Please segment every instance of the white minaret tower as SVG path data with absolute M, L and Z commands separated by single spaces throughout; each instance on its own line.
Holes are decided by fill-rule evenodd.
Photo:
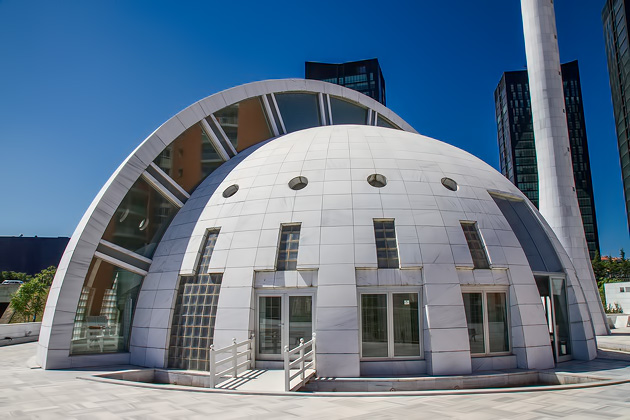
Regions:
M 609 333 L 603 309 L 592 268 L 576 193 L 567 124 L 553 0 L 521 0 L 524 32 L 538 170 L 539 188 L 539 210 L 556 234 L 572 260 L 586 297 L 596 334 L 604 335 Z

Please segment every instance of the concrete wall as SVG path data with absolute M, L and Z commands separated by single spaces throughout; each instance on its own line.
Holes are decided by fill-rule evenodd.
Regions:
M 12 295 L 19 289 L 20 285 L 21 284 L 13 284 L 1 285 L 0 283 L 0 303 L 10 302 L 11 298 Z
M 615 303 L 620 305 L 623 313 L 630 313 L 630 282 L 620 282 L 616 283 L 608 283 L 604 285 L 604 288 L 607 305 L 611 305 L 614 307 Z M 622 293 L 621 289 L 625 290 Z
M 37 341 L 39 337 L 41 322 L 37 322 L 33 323 L 27 323 L 5 324 L 0 325 L 0 346 L 4 346 L 14 344 Z

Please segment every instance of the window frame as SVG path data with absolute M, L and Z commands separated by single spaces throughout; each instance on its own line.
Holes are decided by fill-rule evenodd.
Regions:
M 281 224 L 278 235 L 278 239 L 275 262 L 275 271 L 297 271 L 298 258 L 299 254 L 299 244 L 301 233 L 301 223 L 285 223 Z M 284 263 L 284 267 L 280 268 L 280 253 L 283 252 L 289 253 L 290 249 L 286 248 L 281 250 L 282 241 L 282 237 L 283 231 L 285 227 L 297 227 L 299 228 L 298 233 L 297 246 L 295 260 L 295 269 L 287 268 L 287 263 L 293 260 L 288 258 L 282 260 Z M 289 241 L 285 242 L 289 244 Z
M 385 289 L 377 287 L 357 287 L 358 306 L 358 323 L 359 349 L 360 361 L 422 360 L 424 360 L 424 342 L 423 344 L 424 333 L 422 287 L 408 286 L 400 287 L 389 287 Z M 394 356 L 394 327 L 393 304 L 393 295 L 402 293 L 416 293 L 418 296 L 418 310 L 419 356 Z M 363 356 L 363 342 L 362 337 L 363 333 L 362 306 L 361 295 L 382 294 L 387 295 L 387 333 L 388 355 L 384 357 L 377 357 Z
M 485 241 L 479 229 L 477 221 L 465 220 L 460 220 L 460 225 L 465 238 L 468 249 L 470 253 L 473 264 L 473 269 L 491 269 L 492 267 L 487 248 Z M 481 246 L 481 250 L 484 254 L 486 266 L 482 267 L 477 265 L 476 259 L 473 255 L 473 250 L 471 246 L 470 242 L 466 234 L 466 230 L 464 229 L 464 225 L 472 226 L 478 237 Z
M 513 341 L 512 336 L 512 332 L 509 289 L 508 287 L 502 286 L 490 286 L 480 287 L 471 286 L 467 287 L 461 287 L 462 299 L 463 304 L 463 293 L 482 293 L 483 317 L 484 345 L 484 353 L 476 353 L 470 352 L 471 357 L 489 357 L 504 356 L 513 354 L 513 350 L 512 345 Z M 489 293 L 501 293 L 505 294 L 506 300 L 506 321 L 508 333 L 508 351 L 502 352 L 490 352 L 489 329 L 488 315 L 487 294 Z M 465 315 L 465 317 L 468 332 L 468 321 Z
M 311 316 L 312 314 L 311 326 L 313 334 L 317 332 L 316 316 L 317 302 L 317 291 L 312 287 L 307 288 L 280 288 L 272 290 L 260 289 L 256 289 L 254 294 L 255 302 L 255 324 L 254 328 L 256 340 L 255 356 L 257 361 L 273 361 L 282 360 L 282 356 L 284 351 L 284 347 L 288 341 L 290 324 L 289 313 L 289 301 L 290 297 L 300 297 L 307 296 L 311 297 Z M 260 325 L 260 298 L 265 298 L 268 297 L 281 297 L 281 351 L 280 355 L 272 354 L 261 354 L 259 351 L 259 345 L 258 340 L 261 340 Z M 305 342 L 310 340 L 305 337 Z
M 398 245 L 396 226 L 394 218 L 373 218 L 373 229 L 375 240 L 376 253 L 377 265 L 378 269 L 401 269 L 400 252 Z M 393 230 L 394 234 L 393 240 L 395 241 L 396 249 L 396 254 L 397 264 L 393 267 L 390 266 L 391 264 L 389 256 L 389 249 L 386 244 L 385 251 L 388 256 L 386 257 L 387 265 L 386 267 L 381 267 L 379 262 L 378 251 L 379 253 L 379 248 L 377 243 L 378 239 L 376 235 L 377 228 L 376 223 L 385 223 L 387 222 L 391 222 L 393 226 Z M 393 239 L 385 236 L 384 238 L 386 242 L 388 239 Z M 385 230 L 384 226 L 382 229 Z

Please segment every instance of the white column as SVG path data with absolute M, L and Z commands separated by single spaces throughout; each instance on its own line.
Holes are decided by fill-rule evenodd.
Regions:
M 553 0 L 522 0 L 521 2 L 530 91 L 538 169 L 539 189 L 539 209 L 558 237 L 571 259 L 587 300 L 596 334 L 601 335 L 609 333 L 591 265 L 575 188 L 566 115 Z

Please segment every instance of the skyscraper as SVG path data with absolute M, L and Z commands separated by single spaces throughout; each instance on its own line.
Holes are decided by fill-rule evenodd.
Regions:
M 360 92 L 371 97 L 386 106 L 385 85 L 385 81 L 377 58 L 372 59 L 336 64 L 312 62 L 305 62 L 305 78 L 319 80 L 340 85 Z
M 539 195 L 538 172 L 527 70 L 505 72 L 495 91 L 495 110 L 497 125 L 501 172 L 511 181 L 538 207 L 539 203 Z M 581 91 L 578 62 L 574 61 L 561 66 L 567 119 L 576 191 L 591 260 L 599 249 L 599 244 L 591 175 Z
M 616 128 L 626 206 L 628 224 L 630 228 L 630 158 L 628 142 L 630 137 L 630 113 L 628 109 L 630 105 L 629 99 L 630 91 L 630 53 L 628 47 L 628 35 L 627 31 L 628 25 L 627 4 L 626 0 L 606 0 L 602 13 L 602 18 L 604 29 L 605 44 L 608 61 L 609 74 Z

